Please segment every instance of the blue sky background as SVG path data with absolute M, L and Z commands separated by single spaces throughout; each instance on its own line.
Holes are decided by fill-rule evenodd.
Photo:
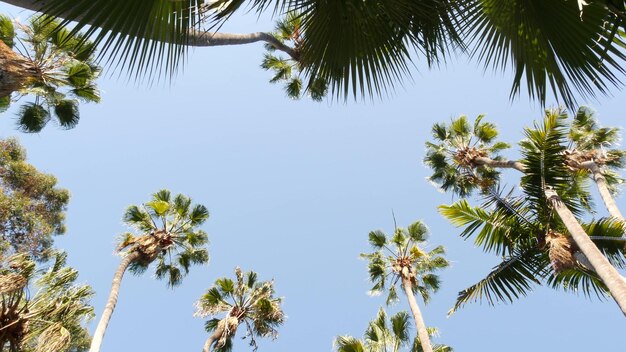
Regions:
M 81 105 L 81 121 L 77 128 L 66 132 L 51 125 L 38 134 L 29 135 L 16 132 L 13 111 L 0 116 L 0 137 L 18 136 L 28 151 L 29 161 L 41 170 L 56 175 L 60 185 L 73 193 L 67 216 L 68 234 L 56 239 L 56 245 L 69 251 L 69 263 L 81 272 L 80 280 L 91 284 L 98 293 L 93 302 L 99 317 L 120 258 L 113 254 L 115 237 L 126 230 L 120 219 L 126 206 L 147 201 L 151 193 L 163 187 L 186 194 L 209 208 L 212 216 L 203 228 L 209 233 L 211 264 L 194 268 L 181 287 L 171 291 L 149 273 L 124 277 L 119 302 L 106 335 L 102 351 L 200 351 L 206 338 L 202 319 L 192 317 L 194 301 L 219 277 L 232 275 L 235 266 L 258 271 L 260 279 L 275 279 L 277 295 L 285 297 L 284 308 L 288 318 L 276 342 L 261 341 L 259 351 L 331 351 L 333 338 L 344 333 L 360 337 L 385 297 L 370 297 L 366 265 L 357 255 L 368 250 L 367 233 L 373 229 L 393 230 L 392 208 L 401 227 L 421 218 L 432 229 L 428 249 L 440 244 L 446 246 L 452 267 L 441 273 L 442 289 L 423 310 L 427 325 L 439 327 L 442 336 L 435 341 L 449 344 L 457 351 L 581 351 L 618 350 L 623 344 L 624 319 L 614 301 L 590 301 L 581 296 L 540 288 L 511 305 L 469 305 L 448 319 L 446 315 L 458 292 L 482 278 L 498 260 L 459 238 L 459 232 L 436 212 L 437 205 L 453 202 L 451 195 L 440 193 L 425 180 L 429 171 L 422 162 L 431 124 L 462 114 L 473 118 L 482 112 L 499 126 L 502 140 L 516 142 L 522 138 L 522 128 L 542 116 L 542 108 L 524 96 L 512 102 L 508 98 L 512 75 L 488 72 L 463 57 L 431 72 L 418 63 L 413 80 L 384 100 L 338 103 L 288 100 L 279 86 L 268 83 L 272 74 L 259 68 L 263 52 L 262 44 L 235 47 L 201 48 L 192 51 L 186 68 L 172 84 L 138 85 L 115 77 L 98 80 L 104 96 L 102 104 Z M 624 126 L 624 92 L 616 92 L 615 96 L 587 104 L 597 110 L 602 125 Z M 249 32 L 272 29 L 272 23 L 249 13 L 224 26 L 225 31 Z M 0 11 L 26 19 L 28 12 L 1 4 Z M 246 341 L 236 341 L 235 351 L 250 351 Z M 391 310 L 408 309 L 404 298 Z M 511 185 L 519 181 L 515 174 L 508 174 Z M 626 209 L 623 196 L 617 204 Z

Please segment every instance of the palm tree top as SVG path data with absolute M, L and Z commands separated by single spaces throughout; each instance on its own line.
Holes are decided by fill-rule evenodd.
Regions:
M 486 159 L 493 160 L 501 160 L 499 153 L 511 146 L 506 143 L 497 141 L 498 132 L 494 124 L 483 120 L 485 116 L 480 114 L 471 124 L 465 115 L 451 119 L 450 124 L 442 123 L 435 123 L 432 128 L 433 142 L 426 142 L 427 153 L 423 162 L 432 169 L 433 173 L 428 179 L 444 191 L 450 191 L 461 196 L 466 196 L 477 189 L 483 190 L 498 182 L 500 175 L 499 171 L 485 164 Z
M 410 334 L 411 320 L 409 313 L 405 311 L 401 311 L 389 317 L 382 306 L 377 313 L 376 317 L 369 323 L 364 335 L 363 340 L 347 335 L 335 337 L 334 346 L 337 352 L 400 352 L 404 350 L 415 352 L 422 352 L 417 336 L 411 344 Z M 444 345 L 434 345 L 432 351 L 439 352 L 452 352 L 451 348 Z M 439 331 L 435 328 L 428 328 L 428 332 L 429 336 L 437 336 Z
M 579 113 L 568 130 L 567 115 L 563 109 L 547 110 L 543 119 L 535 123 L 533 127 L 524 129 L 526 138 L 519 143 L 522 159 L 518 162 L 524 165 L 523 174 L 519 186 L 507 191 L 502 187 L 492 187 L 482 195 L 483 201 L 481 205 L 473 206 L 465 198 L 449 206 L 440 206 L 440 213 L 450 220 L 454 226 L 463 227 L 461 237 L 474 240 L 475 245 L 502 258 L 502 262 L 493 268 L 485 278 L 459 293 L 455 307 L 449 313 L 454 312 L 466 303 L 483 300 L 492 305 L 498 302 L 511 302 L 531 291 L 533 286 L 543 284 L 555 288 L 575 292 L 582 292 L 586 295 L 597 294 L 602 297 L 606 294 L 606 287 L 585 261 L 562 220 L 549 205 L 545 192 L 549 186 L 557 191 L 563 203 L 579 218 L 590 214 L 591 204 L 586 175 L 579 172 L 573 172 L 567 161 L 568 146 L 577 146 L 568 136 L 573 135 L 572 129 L 587 128 L 583 121 L 588 120 L 586 109 Z M 604 218 L 584 222 L 582 226 L 595 243 L 614 266 L 623 268 L 626 264 L 623 252 L 623 225 L 614 219 Z M 516 195 L 518 188 L 522 193 Z
M 3 325 L 0 335 L 0 349 L 8 348 L 12 351 L 26 350 L 67 352 L 73 350 L 84 350 L 89 344 L 89 334 L 83 324 L 94 317 L 93 308 L 87 303 L 94 293 L 88 285 L 77 285 L 78 271 L 66 266 L 66 254 L 62 252 L 54 252 L 51 264 L 45 268 L 37 268 L 37 264 L 28 254 L 20 253 L 3 258 L 0 268 L 0 293 L 2 293 L 2 304 L 4 308 L 0 315 Z
M 78 124 L 80 118 L 78 102 L 100 102 L 100 93 L 95 83 L 102 69 L 96 64 L 95 51 L 96 46 L 83 35 L 61 27 L 58 22 L 49 16 L 33 16 L 25 25 L 0 14 L 0 41 L 4 43 L 5 54 L 13 57 L 7 62 L 16 61 L 26 69 L 15 71 L 13 81 L 21 83 L 12 85 L 8 84 L 0 93 L 0 112 L 4 111 L 13 103 L 27 96 L 30 100 L 22 104 L 18 113 L 18 129 L 28 133 L 40 132 L 53 118 L 61 128 L 70 129 Z
M 206 321 L 205 328 L 209 333 L 217 331 L 219 335 L 215 341 L 216 345 L 216 351 L 228 351 L 232 346 L 232 339 L 236 333 L 237 327 L 242 323 L 246 324 L 247 335 L 250 339 L 250 345 L 256 350 L 256 336 L 276 339 L 278 335 L 278 329 L 284 322 L 285 316 L 281 308 L 282 298 L 274 296 L 274 281 L 258 281 L 257 275 L 254 271 L 244 272 L 237 266 L 235 272 L 235 280 L 225 277 L 216 280 L 214 284 L 196 303 L 197 308 L 195 316 L 204 317 L 225 314 L 222 318 L 214 318 Z
M 192 205 L 192 201 L 189 197 L 179 194 L 173 196 L 169 190 L 163 189 L 153 194 L 152 199 L 141 206 L 132 205 L 128 207 L 122 220 L 138 233 L 134 235 L 126 232 L 121 238 L 117 250 L 125 256 L 133 254 L 138 258 L 131 263 L 129 269 L 135 273 L 143 273 L 152 262 L 157 261 L 156 272 L 157 278 L 168 277 L 168 286 L 173 287 L 181 283 L 182 277 L 188 273 L 190 265 L 207 263 L 209 258 L 208 252 L 205 247 L 208 242 L 207 233 L 197 228 L 209 218 L 209 212 L 205 206 L 198 204 Z
M 389 286 L 388 305 L 398 299 L 396 288 L 396 283 L 405 279 L 410 281 L 414 292 L 419 292 L 427 304 L 431 292 L 437 291 L 440 285 L 439 279 L 435 272 L 448 266 L 449 262 L 442 256 L 445 252 L 443 246 L 438 246 L 428 252 L 419 247 L 428 239 L 428 229 L 421 221 L 417 221 L 405 229 L 397 227 L 391 239 L 383 232 L 379 230 L 369 232 L 369 242 L 375 252 L 360 255 L 370 261 L 368 267 L 370 279 L 374 284 L 370 294 L 378 294 Z

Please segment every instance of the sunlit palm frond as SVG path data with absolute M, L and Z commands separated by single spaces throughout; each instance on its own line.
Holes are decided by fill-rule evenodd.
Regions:
M 622 65 L 626 57 L 623 51 L 619 49 L 622 39 L 612 35 L 610 23 L 615 22 L 615 16 L 600 2 L 591 2 L 581 13 L 575 1 L 538 1 L 518 0 L 514 1 L 492 0 L 475 1 L 476 8 L 468 14 L 466 26 L 466 39 L 472 42 L 475 56 L 488 67 L 503 70 L 512 67 L 514 71 L 514 80 L 511 92 L 512 96 L 518 95 L 522 86 L 526 85 L 532 98 L 544 104 L 550 90 L 568 106 L 573 108 L 577 95 L 593 97 L 597 94 L 608 94 L 611 88 L 622 85 L 619 76 L 625 72 Z

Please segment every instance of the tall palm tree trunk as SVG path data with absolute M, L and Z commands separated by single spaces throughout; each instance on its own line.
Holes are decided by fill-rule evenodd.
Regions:
M 428 332 L 420 310 L 415 298 L 412 288 L 411 282 L 409 278 L 403 277 L 402 280 L 402 285 L 405 291 L 416 325 L 417 332 L 419 337 L 420 343 L 424 352 L 432 352 L 432 348 Z
M 626 316 L 626 281 L 599 250 L 581 226 L 578 221 L 567 207 L 563 203 L 554 189 L 546 189 L 545 194 L 547 198 L 562 220 L 576 244 L 589 261 L 592 267 L 609 290 L 612 296 L 622 311 Z
M 597 186 L 601 197 L 610 215 L 619 220 L 624 222 L 625 220 L 621 212 L 617 206 L 614 199 L 609 190 L 607 181 L 602 172 L 599 166 L 593 161 L 588 161 L 580 164 L 581 167 L 586 169 L 590 171 Z
M 108 300 L 93 336 L 89 352 L 99 352 L 100 350 L 105 332 L 114 310 L 117 302 L 121 283 L 123 276 L 128 267 L 131 263 L 139 258 L 140 254 L 139 252 L 133 252 L 126 256 L 121 262 L 114 276 L 111 289 Z
M 214 332 L 206 341 L 203 348 L 203 352 L 209 352 L 211 351 L 211 347 L 215 342 L 221 336 L 223 332 L 223 327 L 218 327 Z

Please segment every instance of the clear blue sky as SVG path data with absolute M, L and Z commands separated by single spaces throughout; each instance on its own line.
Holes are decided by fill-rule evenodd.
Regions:
M 120 259 L 113 254 L 115 237 L 126 230 L 120 220 L 126 205 L 144 203 L 152 192 L 164 187 L 190 196 L 210 209 L 211 217 L 203 228 L 210 234 L 210 265 L 194 268 L 181 287 L 171 291 L 147 273 L 141 277 L 125 276 L 120 298 L 104 342 L 103 351 L 200 351 L 206 337 L 201 319 L 193 318 L 193 303 L 218 277 L 232 276 L 234 266 L 257 271 L 261 279 L 275 279 L 277 294 L 285 297 L 284 307 L 288 318 L 276 342 L 261 342 L 259 351 L 331 351 L 333 337 L 342 334 L 361 336 L 368 322 L 384 302 L 384 297 L 369 297 L 366 263 L 358 259 L 359 253 L 368 251 L 367 233 L 373 229 L 393 230 L 392 208 L 401 227 L 422 218 L 432 231 L 429 248 L 443 243 L 453 266 L 441 274 L 443 288 L 423 310 L 427 325 L 439 327 L 442 335 L 437 341 L 453 346 L 456 351 L 613 351 L 623 346 L 624 319 L 615 303 L 590 301 L 581 296 L 540 288 L 512 305 L 470 305 L 450 318 L 445 317 L 458 292 L 483 277 L 498 260 L 459 238 L 459 232 L 437 214 L 436 205 L 452 202 L 450 195 L 440 193 L 424 179 L 429 172 L 422 163 L 431 124 L 463 113 L 473 117 L 483 112 L 499 126 L 503 140 L 515 142 L 522 138 L 522 128 L 541 116 L 543 109 L 523 96 L 512 103 L 508 98 L 511 75 L 486 72 L 463 57 L 437 70 L 416 69 L 413 80 L 388 98 L 374 102 L 320 103 L 288 100 L 279 86 L 269 84 L 270 73 L 259 68 L 263 51 L 262 44 L 237 47 L 201 48 L 191 52 L 188 65 L 171 86 L 157 84 L 150 87 L 115 78 L 99 79 L 104 101 L 98 105 L 81 105 L 82 120 L 77 128 L 65 132 L 50 125 L 41 134 L 27 135 L 15 131 L 12 113 L 0 115 L 0 138 L 17 135 L 28 150 L 30 163 L 57 176 L 61 185 L 73 193 L 67 216 L 68 233 L 55 243 L 69 252 L 69 262 L 81 272 L 80 280 L 91 284 L 98 293 L 93 302 L 99 315 L 108 294 L 111 279 Z M 617 92 L 614 97 L 590 103 L 604 125 L 623 126 L 625 93 Z M 251 14 L 237 19 L 223 29 L 244 32 L 272 29 L 272 24 Z M 25 19 L 28 13 L 2 4 L 0 11 Z M 251 350 L 245 341 L 235 341 L 235 351 Z M 393 310 L 408 308 L 404 299 Z M 617 204 L 626 209 L 623 196 Z

